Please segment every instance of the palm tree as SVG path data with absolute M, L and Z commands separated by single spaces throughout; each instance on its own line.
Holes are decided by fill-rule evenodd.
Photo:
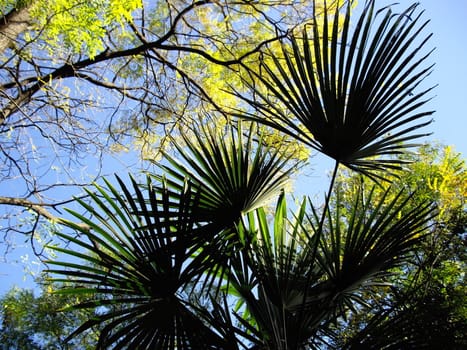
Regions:
M 390 155 L 407 151 L 408 142 L 423 135 L 414 132 L 429 123 L 425 119 L 431 112 L 419 112 L 429 88 L 419 93 L 414 91 L 431 69 L 421 67 L 427 56 L 418 57 L 426 39 L 418 39 L 424 24 L 419 27 L 414 5 L 399 15 L 390 11 L 374 12 L 374 1 L 368 1 L 351 31 L 350 4 L 320 18 L 315 15 L 310 34 L 306 27 L 300 36 L 292 36 L 282 42 L 283 55 L 261 63 L 261 70 L 251 69 L 257 80 L 250 95 L 233 93 L 252 108 L 235 116 L 248 121 L 229 124 L 222 135 L 205 125 L 176 145 L 179 158 L 166 154 L 166 162 L 159 166 L 160 172 L 148 175 L 145 182 L 117 180 L 119 189 L 105 179 L 105 185 L 87 189 L 90 201 L 78 200 L 87 215 L 69 211 L 80 223 L 61 221 L 80 234 L 57 232 L 58 236 L 71 243 L 67 248 L 51 247 L 71 258 L 48 262 L 51 279 L 69 286 L 56 292 L 89 295 L 89 301 L 70 307 L 96 309 L 96 316 L 77 329 L 70 337 L 97 325 L 102 327 L 98 349 L 304 349 L 323 348 L 331 335 L 331 325 L 351 312 L 360 312 L 367 303 L 362 297 L 377 291 L 409 256 L 424 236 L 433 211 L 429 202 L 407 211 L 410 194 L 398 193 L 394 196 L 358 196 L 342 216 L 340 197 L 335 195 L 331 209 L 330 201 L 338 168 L 342 165 L 376 179 L 384 178 L 384 172 L 403 167 L 403 163 Z M 285 183 L 297 166 L 279 150 L 265 145 L 255 127 L 257 122 L 276 128 L 334 159 L 336 164 L 324 205 L 319 209 L 306 198 L 291 217 L 286 206 Z M 271 198 L 278 198 L 271 215 L 267 206 Z M 343 20 L 342 29 L 336 24 Z

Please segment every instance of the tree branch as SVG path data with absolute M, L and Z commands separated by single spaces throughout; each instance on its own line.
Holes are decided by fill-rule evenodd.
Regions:
M 195 2 L 178 13 L 171 26 L 166 33 L 157 40 L 151 42 L 143 41 L 141 45 L 131 48 L 123 50 L 115 51 L 106 50 L 94 57 L 93 59 L 89 58 L 73 63 L 66 63 L 48 74 L 42 76 L 25 78 L 19 83 L 23 87 L 27 84 L 33 84 L 25 89 L 21 89 L 16 98 L 10 98 L 10 102 L 0 111 L 0 125 L 4 124 L 10 115 L 14 113 L 36 93 L 48 83 L 52 80 L 77 76 L 77 71 L 84 68 L 103 62 L 118 58 L 135 56 L 143 54 L 145 52 L 157 50 L 187 52 L 194 53 L 217 65 L 228 66 L 239 64 L 248 57 L 260 51 L 263 46 L 280 39 L 288 34 L 278 35 L 262 42 L 250 51 L 245 53 L 240 57 L 228 60 L 221 60 L 216 58 L 203 50 L 191 47 L 165 44 L 170 37 L 175 34 L 175 29 L 178 23 L 183 17 L 187 13 L 197 7 L 212 3 L 212 0 L 205 0 Z M 16 82 L 10 82 L 0 86 L 0 91 L 13 88 L 19 84 Z M 143 38 L 139 37 L 140 41 Z
M 5 205 L 15 206 L 22 207 L 33 210 L 36 214 L 56 223 L 66 223 L 65 220 L 52 214 L 52 213 L 45 208 L 49 207 L 54 208 L 58 205 L 54 204 L 41 203 L 33 202 L 29 200 L 21 198 L 10 197 L 6 197 L 0 196 L 0 204 Z M 77 224 L 84 229 L 88 231 L 89 226 L 85 224 Z

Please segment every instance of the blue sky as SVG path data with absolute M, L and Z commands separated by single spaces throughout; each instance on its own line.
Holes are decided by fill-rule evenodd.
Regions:
M 434 33 L 431 43 L 437 48 L 432 55 L 432 59 L 436 64 L 433 72 L 429 79 L 430 83 L 439 84 L 435 91 L 435 97 L 430 105 L 435 109 L 434 122 L 430 127 L 434 134 L 429 138 L 439 140 L 446 144 L 454 145 L 456 150 L 467 156 L 467 110 L 464 105 L 467 101 L 467 19 L 467 0 L 450 0 L 446 1 L 432 0 L 422 0 L 420 6 L 426 10 L 426 18 L 432 19 L 428 29 Z
M 428 77 L 427 82 L 431 85 L 439 84 L 433 93 L 434 97 L 430 104 L 430 109 L 435 109 L 434 122 L 427 129 L 434 133 L 426 140 L 438 141 L 450 145 L 454 145 L 456 150 L 465 156 L 467 152 L 467 110 L 463 104 L 467 102 L 467 0 L 450 0 L 446 1 L 434 0 L 420 0 L 421 5 L 426 11 L 424 17 L 432 20 L 427 29 L 434 34 L 429 44 L 436 48 L 430 59 L 435 65 L 433 73 Z M 31 278 L 23 279 L 24 274 L 23 267 L 20 263 L 12 264 L 0 264 L 0 295 L 14 285 L 21 287 L 32 287 Z M 320 157 L 312 160 L 312 164 L 316 164 L 316 171 L 312 176 L 325 178 L 328 171 L 328 163 Z M 401 0 L 402 5 L 410 5 L 411 1 Z M 393 3 L 385 0 L 380 3 Z

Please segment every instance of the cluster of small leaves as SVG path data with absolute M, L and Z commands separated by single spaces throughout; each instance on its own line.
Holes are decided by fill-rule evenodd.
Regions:
M 68 50 L 72 53 L 84 54 L 92 58 L 104 49 L 104 39 L 112 26 L 115 30 L 122 29 L 127 21 L 131 23 L 133 11 L 142 8 L 142 0 L 113 0 L 109 1 L 99 0 L 87 2 L 79 1 L 51 0 L 41 1 L 34 1 L 30 11 L 34 26 L 37 31 L 41 31 L 41 35 L 49 45 L 52 52 L 60 48 Z

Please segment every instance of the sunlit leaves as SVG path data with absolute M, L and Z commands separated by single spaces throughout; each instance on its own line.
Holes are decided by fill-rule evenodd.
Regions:
M 415 154 L 400 156 L 401 160 L 408 162 L 405 169 L 395 172 L 394 176 L 386 175 L 389 182 L 396 188 L 414 192 L 413 203 L 419 203 L 425 200 L 435 201 L 438 207 L 438 220 L 442 222 L 449 221 L 449 215 L 454 210 L 465 208 L 466 204 L 465 200 L 467 193 L 467 170 L 465 162 L 462 158 L 461 154 L 456 152 L 451 146 L 444 146 L 437 144 L 426 144 L 416 149 Z M 345 197 L 343 201 L 350 201 L 357 192 L 363 182 L 368 185 L 369 181 L 348 171 L 342 171 L 338 180 L 339 184 L 337 190 Z M 377 187 L 374 196 L 380 197 L 389 184 L 382 184 L 382 187 Z
M 53 288 L 44 284 L 44 280 L 40 278 L 41 285 L 40 293 L 32 290 L 20 289 L 16 287 L 11 288 L 7 293 L 0 298 L 0 317 L 2 321 L 0 328 L 0 341 L 3 347 L 14 349 L 23 349 L 40 350 L 46 348 L 55 350 L 58 344 L 63 344 L 64 340 L 73 329 L 94 315 L 94 310 L 84 310 L 62 311 L 66 306 L 80 301 L 77 296 L 51 294 Z M 93 350 L 98 339 L 97 328 L 73 339 L 68 346 L 86 350 Z
M 63 45 L 73 53 L 83 53 L 89 55 L 92 59 L 98 53 L 104 49 L 104 41 L 108 26 L 120 25 L 122 28 L 126 21 L 131 21 L 133 11 L 142 7 L 142 0 L 132 0 L 90 1 L 86 2 L 78 1 L 49 0 L 45 1 L 40 0 L 33 2 L 30 12 L 36 30 L 42 32 L 41 36 L 52 46 L 51 50 L 63 49 Z

